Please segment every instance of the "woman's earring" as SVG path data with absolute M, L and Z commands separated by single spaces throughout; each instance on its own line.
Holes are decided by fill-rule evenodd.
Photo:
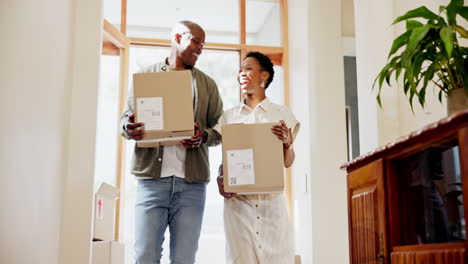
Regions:
M 263 88 L 265 88 L 265 81 L 262 81 L 261 85 L 259 85 Z

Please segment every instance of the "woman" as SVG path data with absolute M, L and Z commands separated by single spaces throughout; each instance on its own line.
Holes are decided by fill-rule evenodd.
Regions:
M 293 241 L 289 223 L 284 193 L 247 195 L 239 195 L 224 192 L 222 169 L 217 180 L 220 193 L 225 198 L 224 209 L 224 218 L 226 241 L 227 264 L 289 264 L 294 262 L 294 256 Z M 290 167 L 294 161 L 295 155 L 291 145 L 299 128 L 299 124 L 292 113 L 287 107 L 273 103 L 265 96 L 265 91 L 273 80 L 274 72 L 273 65 L 270 59 L 262 53 L 256 52 L 249 52 L 243 61 L 238 76 L 238 80 L 245 98 L 239 105 L 224 112 L 215 129 L 220 133 L 222 125 L 236 123 L 257 123 L 280 122 L 280 125 L 273 126 L 271 130 L 283 143 L 284 167 Z

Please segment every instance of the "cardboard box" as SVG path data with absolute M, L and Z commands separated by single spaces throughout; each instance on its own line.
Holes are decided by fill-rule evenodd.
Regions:
M 125 251 L 124 244 L 119 242 L 111 241 L 94 241 L 92 247 L 92 264 L 124 264 L 125 260 Z
M 224 188 L 226 192 L 232 192 L 240 194 L 267 193 L 276 192 L 280 192 L 284 190 L 284 164 L 282 142 L 271 131 L 272 126 L 280 123 L 263 123 L 259 124 L 243 124 L 223 125 L 222 130 L 223 162 Z
M 134 107 L 135 121 L 145 123 L 146 137 L 142 140 L 137 141 L 138 147 L 158 147 L 162 145 L 170 145 L 179 144 L 181 140 L 191 138 L 194 133 L 193 92 L 191 71 L 186 70 L 176 71 L 152 73 L 141 73 L 133 75 L 134 101 Z
M 95 202 L 94 225 L 93 240 L 113 240 L 114 238 L 115 227 L 116 209 L 116 199 L 118 198 L 119 190 L 111 185 L 104 183 L 103 182 L 95 195 Z

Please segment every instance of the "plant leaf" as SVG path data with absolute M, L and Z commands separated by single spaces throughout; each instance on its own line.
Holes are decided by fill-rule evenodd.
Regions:
M 426 89 L 427 86 L 430 80 L 431 81 L 434 77 L 436 69 L 436 63 L 432 63 L 423 74 L 424 78 L 423 85 L 421 89 Z
M 386 65 L 380 74 L 379 77 L 379 87 L 381 88 L 385 79 L 387 71 L 388 71 L 388 64 L 387 67 Z M 379 91 L 380 93 L 380 90 Z
M 439 6 L 439 13 L 440 13 L 444 12 L 447 8 L 447 6 Z
M 413 103 L 413 99 L 415 94 L 415 89 L 413 90 L 414 89 L 410 89 L 410 93 L 409 100 L 412 112 L 414 113 Z
M 377 97 L 376 98 L 379 106 L 382 110 L 381 98 L 380 95 L 381 94 L 377 95 Z
M 441 29 L 440 34 L 440 36 L 444 44 L 445 49 L 449 58 L 451 58 L 454 44 L 454 33 L 452 28 L 445 26 Z
M 411 69 L 411 72 L 413 76 L 418 76 L 416 75 L 420 74 L 421 68 L 423 63 L 426 59 L 426 56 L 424 56 L 425 54 L 422 55 L 417 57 L 416 57 Z
M 398 67 L 396 70 L 395 76 L 395 80 L 398 81 L 400 75 L 403 68 L 402 67 Z
M 411 35 L 412 31 L 407 31 L 394 40 L 389 54 L 388 57 L 388 58 L 401 48 L 404 45 L 406 45 L 408 40 Z
M 422 107 L 424 107 L 425 101 L 425 96 L 426 90 L 423 86 L 423 88 L 421 88 L 418 94 L 417 94 L 419 102 L 420 103 Z
M 385 77 L 385 80 L 389 87 L 390 85 L 391 87 L 390 80 L 392 74 L 395 70 L 396 69 L 392 69 L 388 71 L 387 72 L 387 73 Z
M 455 29 L 462 37 L 467 38 L 468 38 L 468 31 L 463 28 L 463 27 L 456 25 L 451 25 L 451 27 Z
M 427 34 L 431 28 L 431 27 L 432 26 L 427 24 L 422 27 L 415 28 L 412 32 L 410 37 L 408 41 L 407 48 L 405 52 L 408 56 L 412 54 L 413 52 L 418 46 L 420 42 Z
M 420 27 L 424 25 L 418 21 L 414 20 L 407 20 L 406 23 L 406 30 L 408 31 L 418 27 Z
M 466 6 L 464 6 L 460 8 L 458 12 L 458 14 L 462 16 L 464 18 L 466 19 L 464 20 L 468 20 L 468 7 Z
M 436 20 L 440 17 L 434 13 L 424 6 L 421 6 L 421 7 L 408 11 L 407 13 L 402 16 L 399 17 L 392 23 L 395 24 L 401 21 L 413 18 L 417 18 L 434 19 Z
M 410 85 L 408 81 L 405 81 L 404 84 L 404 92 L 406 95 L 410 87 Z
M 456 16 L 459 11 L 463 6 L 464 2 L 464 0 L 451 0 L 449 4 L 446 9 L 447 11 L 447 19 L 449 24 L 452 25 L 452 24 L 456 24 Z

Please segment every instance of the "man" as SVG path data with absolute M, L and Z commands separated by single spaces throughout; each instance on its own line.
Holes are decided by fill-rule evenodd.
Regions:
M 193 97 L 195 126 L 194 135 L 191 139 L 183 140 L 179 145 L 156 148 L 140 148 L 135 145 L 132 168 L 132 172 L 139 180 L 136 198 L 135 218 L 136 232 L 135 250 L 137 264 L 147 264 L 160 263 L 165 230 L 169 225 L 170 237 L 170 256 L 171 264 L 185 264 L 194 263 L 199 239 L 204 209 L 206 193 L 206 184 L 209 180 L 208 146 L 220 144 L 220 136 L 213 129 L 222 113 L 222 102 L 215 82 L 208 76 L 194 67 L 198 58 L 202 51 L 205 40 L 205 31 L 198 25 L 189 21 L 181 21 L 174 26 L 171 36 L 171 50 L 168 58 L 164 61 L 143 69 L 139 72 L 158 72 L 176 70 L 191 70 L 193 81 Z M 133 91 L 130 91 L 126 108 L 121 117 L 122 135 L 128 139 L 140 140 L 145 137 L 144 123 L 134 123 L 133 104 Z

